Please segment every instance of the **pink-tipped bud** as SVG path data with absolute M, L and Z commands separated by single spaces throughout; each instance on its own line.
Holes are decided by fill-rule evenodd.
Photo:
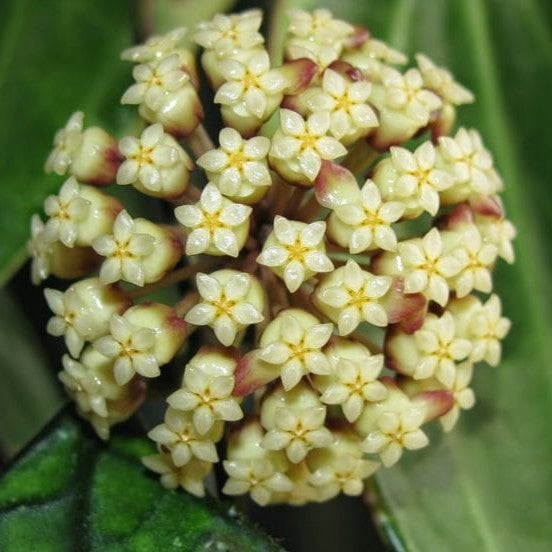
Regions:
M 386 295 L 382 297 L 381 304 L 387 312 L 388 319 L 390 324 L 399 324 L 403 331 L 409 334 L 420 328 L 423 323 L 427 310 L 427 300 L 422 293 L 405 294 L 404 289 L 404 280 L 399 277 L 395 277 Z
M 331 209 L 335 209 L 340 206 L 349 204 L 353 204 L 360 198 L 360 190 L 354 175 L 346 168 L 336 163 L 324 160 L 315 182 L 315 192 L 318 202 L 324 207 Z

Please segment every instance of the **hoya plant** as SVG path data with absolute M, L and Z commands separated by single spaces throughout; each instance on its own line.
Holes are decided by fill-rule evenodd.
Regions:
M 242 518 L 253 505 L 269 509 L 285 504 L 288 517 L 310 504 L 334 503 L 340 495 L 355 497 L 377 518 L 382 538 L 395 548 L 474 547 L 482 541 L 464 528 L 465 507 L 482 523 L 476 478 L 463 461 L 451 462 L 451 455 L 486 449 L 485 424 L 505 428 L 501 411 L 486 413 L 504 372 L 526 370 L 522 356 L 501 348 L 513 324 L 501 298 L 516 258 L 516 215 L 522 207 L 512 199 L 513 221 L 508 218 L 502 194 L 519 185 L 509 160 L 495 162 L 492 145 L 505 148 L 498 109 L 488 96 L 494 68 L 489 60 L 479 87 L 462 84 L 431 45 L 407 49 L 401 25 L 388 42 L 371 23 L 370 10 L 358 17 L 344 9 L 276 2 L 270 7 L 197 14 L 190 20 L 183 4 L 143 11 L 142 38 L 105 54 L 127 62 L 115 65 L 125 85 L 109 92 L 117 98 L 109 108 L 130 122 L 116 132 L 78 102 L 63 106 L 49 155 L 47 141 L 42 147 L 50 194 L 37 199 L 27 243 L 31 283 L 43 289 L 46 334 L 58 339 L 57 379 L 71 403 L 44 434 L 15 460 L 0 483 L 0 541 L 7 550 L 42 544 L 53 549 L 182 549 L 260 550 L 280 547 Z M 485 8 L 468 2 L 462 15 L 485 36 Z M 490 123 L 469 115 L 470 104 L 488 103 Z M 33 521 L 42 515 L 55 518 L 56 532 Z M 415 17 L 398 4 L 392 16 L 399 22 Z M 490 530 L 482 534 L 485 549 L 500 537 Z M 487 465 L 467 456 L 476 476 Z M 541 308 L 538 300 L 525 320 L 534 321 Z M 499 135 L 488 144 L 480 125 Z M 483 410 L 479 404 L 478 379 L 483 379 Z

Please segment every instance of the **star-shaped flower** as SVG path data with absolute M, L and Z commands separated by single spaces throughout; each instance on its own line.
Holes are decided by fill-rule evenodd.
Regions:
M 115 359 L 113 368 L 116 381 L 119 385 L 123 385 L 132 379 L 136 373 L 146 377 L 156 377 L 160 375 L 159 364 L 153 352 L 156 339 L 155 331 L 151 329 L 134 325 L 123 316 L 114 314 L 110 322 L 110 335 L 101 337 L 94 342 L 94 348 L 107 357 Z
M 277 214 L 274 220 L 274 229 L 266 240 L 261 253 L 256 259 L 259 264 L 270 267 L 277 275 L 284 279 L 286 286 L 291 293 L 295 292 L 303 282 L 317 273 L 333 271 L 333 264 L 325 252 L 324 237 L 326 226 L 324 222 L 320 221 L 309 224 L 289 220 Z
M 484 242 L 479 231 L 475 225 L 470 225 L 462 232 L 458 247 L 454 249 L 452 253 L 460 262 L 463 267 L 459 273 L 453 278 L 452 283 L 458 297 L 464 297 L 474 289 L 488 294 L 493 288 L 492 282 L 491 269 L 496 259 L 498 252 L 497 247 L 492 244 Z
M 185 371 L 182 387 L 168 397 L 167 402 L 175 409 L 185 411 L 193 411 L 193 424 L 200 435 L 205 435 L 217 420 L 236 421 L 244 416 L 237 400 L 231 396 L 234 385 L 234 375 L 228 375 L 212 376 L 200 368 L 188 365 Z
M 265 362 L 279 367 L 281 380 L 286 391 L 295 387 L 306 373 L 326 375 L 330 373 L 330 366 L 327 358 L 321 350 L 330 338 L 333 328 L 333 324 L 322 324 L 313 316 L 306 312 L 299 309 L 290 309 L 277 315 L 275 319 L 267 326 L 260 339 L 259 357 Z
M 464 260 L 452 254 L 445 254 L 440 231 L 433 227 L 422 239 L 414 239 L 399 243 L 399 253 L 404 269 L 405 293 L 415 293 L 422 292 L 430 299 L 435 301 L 443 307 L 447 304 L 449 296 L 449 285 L 448 280 L 458 274 L 464 266 Z
M 422 54 L 418 53 L 415 57 L 420 71 L 423 77 L 424 83 L 427 88 L 435 92 L 446 101 L 453 105 L 459 105 L 474 102 L 474 95 L 467 89 L 455 81 L 453 75 L 447 70 L 434 64 L 429 58 Z
M 406 207 L 404 215 L 407 218 L 414 218 L 426 211 L 435 217 L 440 205 L 439 193 L 451 187 L 454 183 L 453 177 L 446 171 L 436 168 L 436 154 L 435 149 L 431 142 L 426 141 L 412 153 L 407 149 L 395 146 L 391 147 L 391 157 L 388 163 L 380 165 L 374 176 L 374 180 L 380 187 L 385 198 L 402 201 Z
M 39 285 L 41 281 L 47 279 L 50 273 L 50 260 L 52 253 L 52 243 L 46 238 L 45 229 L 45 225 L 38 214 L 34 214 L 31 219 L 31 236 L 27 243 L 27 249 L 32 259 L 31 268 L 31 277 L 33 285 Z
M 286 109 L 280 109 L 280 126 L 274 134 L 269 156 L 269 160 L 274 169 L 286 180 L 305 186 L 310 186 L 317 176 L 322 165 L 322 160 L 333 160 L 346 154 L 347 150 L 337 139 L 328 136 L 331 120 L 330 114 L 324 111 L 311 114 L 306 121 L 296 112 Z
M 118 215 L 113 226 L 113 234 L 100 236 L 93 241 L 92 246 L 97 253 L 108 258 L 102 265 L 100 272 L 100 279 L 105 284 L 113 283 L 121 279 L 142 287 L 146 281 L 146 272 L 143 260 L 153 253 L 156 241 L 152 235 L 137 231 L 136 223 L 124 209 Z
M 202 47 L 209 50 L 214 50 L 220 56 L 227 56 L 239 50 L 250 50 L 264 43 L 264 37 L 258 32 L 262 22 L 262 10 L 253 9 L 237 14 L 226 15 L 222 14 L 216 14 L 212 20 L 199 23 L 196 27 L 197 31 L 193 36 L 193 40 Z
M 496 246 L 498 250 L 498 255 L 511 265 L 515 260 L 515 252 L 512 243 L 517 234 L 516 228 L 509 219 L 496 219 L 484 217 L 476 217 L 476 225 L 484 241 L 492 244 Z
M 159 444 L 163 450 L 170 453 L 175 466 L 180 467 L 186 464 L 194 457 L 207 462 L 215 463 L 220 461 L 214 444 L 222 437 L 223 427 L 221 422 L 214 424 L 210 431 L 203 435 L 199 434 L 193 424 L 193 415 L 189 412 L 183 412 L 169 407 L 166 412 L 164 423 L 155 427 L 148 433 L 148 437 Z
M 350 24 L 344 21 L 334 18 L 331 12 L 326 9 L 317 9 L 311 12 L 297 9 L 292 9 L 288 11 L 288 15 L 290 22 L 288 30 L 289 34 L 296 37 L 306 39 L 321 44 L 334 45 L 341 42 L 354 33 L 354 27 Z
M 383 201 L 379 190 L 372 180 L 368 179 L 362 187 L 358 201 L 337 207 L 330 216 L 328 224 L 328 236 L 341 246 L 349 248 L 350 253 L 355 254 L 371 249 L 379 248 L 393 252 L 397 246 L 397 240 L 396 235 L 391 225 L 402 217 L 405 207 L 403 201 Z
M 265 318 L 262 314 L 264 303 L 264 293 L 259 283 L 246 273 L 226 269 L 215 272 L 210 275 L 199 273 L 196 278 L 197 287 L 202 301 L 193 307 L 186 315 L 185 320 L 193 325 L 208 325 L 214 329 L 216 336 L 223 345 L 230 346 L 234 342 L 238 332 L 249 325 L 261 322 Z
M 272 179 L 268 168 L 267 157 L 270 146 L 270 140 L 262 136 L 258 136 L 245 141 L 234 128 L 223 128 L 219 135 L 220 148 L 206 152 L 196 162 L 206 171 L 208 179 L 215 184 L 222 194 L 235 201 L 251 204 L 262 198 L 272 183 Z
M 237 257 L 248 236 L 250 223 L 249 218 L 252 211 L 251 207 L 233 202 L 223 197 L 217 187 L 213 183 L 208 183 L 202 192 L 199 202 L 194 205 L 183 205 L 175 209 L 175 215 L 179 222 L 190 231 L 186 241 L 186 255 L 193 255 L 203 253 L 214 255 L 226 255 Z
M 165 488 L 174 489 L 181 487 L 188 492 L 198 497 L 205 497 L 204 478 L 212 471 L 212 464 L 195 458 L 193 458 L 184 465 L 179 467 L 175 465 L 171 455 L 163 452 L 158 454 L 145 457 L 142 458 L 142 463 L 150 470 L 161 475 L 160 481 Z
M 156 59 L 161 59 L 172 53 L 178 46 L 185 36 L 187 31 L 186 27 L 178 27 L 163 35 L 157 35 L 151 36 L 142 44 L 125 49 L 121 54 L 121 59 L 128 61 L 143 63 L 152 61 Z
M 334 440 L 331 431 L 324 426 L 327 407 L 321 406 L 301 409 L 285 408 L 276 408 L 275 417 L 275 427 L 269 430 L 260 445 L 269 450 L 280 450 L 284 449 L 289 460 L 294 463 L 299 463 L 304 459 L 309 451 L 315 448 L 330 446 Z
M 244 117 L 252 116 L 260 120 L 266 120 L 274 111 L 282 99 L 282 93 L 286 85 L 286 81 L 277 69 L 271 71 L 269 55 L 263 50 L 254 55 L 245 63 L 229 58 L 221 61 L 219 65 L 222 74 L 226 81 L 216 92 L 214 102 L 230 107 L 235 114 Z
M 136 184 L 139 190 L 163 196 L 174 196 L 179 195 L 186 189 L 189 178 L 189 172 L 193 167 L 193 163 L 187 154 L 172 137 L 164 132 L 161 124 L 157 123 L 146 128 L 142 133 L 139 139 L 131 136 L 124 137 L 119 143 L 119 150 L 126 159 L 119 168 L 117 174 L 117 183 L 121 185 Z
M 330 133 L 344 144 L 350 144 L 368 133 L 371 128 L 378 126 L 378 119 L 373 109 L 367 102 L 371 92 L 371 84 L 367 81 L 360 81 L 356 82 L 348 80 L 337 72 L 329 68 L 324 71 L 321 90 L 310 95 L 307 101 L 308 108 L 313 112 L 326 111 L 330 112 Z
M 425 447 L 429 442 L 425 433 L 420 428 L 425 418 L 425 409 L 420 406 L 409 406 L 382 412 L 377 418 L 377 429 L 369 433 L 361 445 L 363 451 L 368 454 L 378 453 L 385 467 L 391 467 L 402 457 L 403 449 L 416 450 Z
M 385 295 L 391 286 L 392 280 L 391 276 L 376 276 L 364 270 L 353 260 L 349 260 L 344 267 L 340 267 L 322 279 L 316 288 L 314 297 L 317 305 L 332 321 L 337 322 L 340 335 L 347 335 L 353 332 L 361 322 L 365 321 L 380 327 L 388 325 L 388 318 L 385 309 L 379 304 L 378 300 Z
M 160 60 L 156 60 L 146 64 L 141 64 L 136 66 L 133 71 L 133 76 L 137 83 L 130 86 L 121 98 L 121 104 L 143 104 L 153 111 L 160 109 L 169 93 L 174 92 L 181 89 L 185 86 L 191 86 L 189 75 L 181 69 L 181 62 L 178 54 L 173 54 Z
M 47 173 L 54 172 L 59 175 L 63 175 L 67 173 L 72 162 L 72 156 L 78 149 L 82 142 L 83 126 L 84 112 L 78 111 L 71 115 L 64 128 L 58 130 L 54 138 L 54 148 L 49 155 L 44 168 Z
M 502 181 L 494 169 L 492 156 L 484 146 L 479 132 L 473 129 L 460 128 L 454 137 L 450 136 L 440 136 L 439 143 L 440 165 L 442 169 L 449 171 L 455 180 L 455 185 L 441 193 L 441 199 L 444 204 L 458 203 L 475 194 L 484 195 L 490 195 L 502 189 Z

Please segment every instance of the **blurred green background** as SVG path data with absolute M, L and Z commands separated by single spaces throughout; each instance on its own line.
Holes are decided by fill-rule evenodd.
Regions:
M 480 367 L 475 374 L 476 407 L 462 417 L 456 431 L 446 436 L 433 427 L 431 448 L 407 456 L 393 470 L 379 472 L 372 498 L 377 501 L 376 518 L 395 548 L 410 550 L 549 550 L 552 545 L 550 517 L 552 510 L 552 350 L 551 269 L 552 167 L 550 163 L 552 110 L 552 2 L 545 0 L 334 0 L 317 2 L 285 0 L 279 4 L 311 8 L 325 5 L 343 19 L 366 25 L 375 35 L 411 56 L 419 50 L 452 70 L 457 79 L 476 93 L 476 103 L 459 111 L 459 123 L 479 128 L 506 183 L 505 201 L 509 217 L 518 227 L 516 266 L 499 265 L 495 284 L 514 327 L 505 345 L 504 360 L 499 368 Z M 42 166 L 55 132 L 75 109 L 86 111 L 86 125 L 100 124 L 119 136 L 134 126 L 134 110 L 118 106 L 119 97 L 130 80 L 130 66 L 118 60 L 119 52 L 146 32 L 194 22 L 236 4 L 230 1 L 169 0 L 136 2 L 98 0 L 4 0 L 0 5 L 0 273 L 3 288 L 0 294 L 0 462 L 6 463 L 61 406 L 63 399 L 55 376 L 62 351 L 59 341 L 45 337 L 43 328 L 48 317 L 41 291 L 30 286 L 24 250 L 30 216 L 39 210 L 45 196 L 60 187 L 61 179 L 43 175 Z M 369 514 L 360 500 L 341 500 L 297 510 L 279 507 L 249 512 L 291 550 L 359 550 L 380 548 Z M 238 2 L 236 10 L 258 5 L 265 8 L 276 2 Z

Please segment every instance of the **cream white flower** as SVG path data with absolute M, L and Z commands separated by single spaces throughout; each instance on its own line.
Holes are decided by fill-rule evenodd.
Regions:
M 361 363 L 341 358 L 332 370 L 331 382 L 325 389 L 320 401 L 329 404 L 341 404 L 343 412 L 348 421 L 352 423 L 358 419 L 366 402 L 375 402 L 383 400 L 387 395 L 387 389 L 377 379 L 383 367 L 383 355 L 374 355 L 367 358 L 366 362 Z
M 121 103 L 126 104 L 143 104 L 153 111 L 160 109 L 169 93 L 175 92 L 187 85 L 190 86 L 190 76 L 181 69 L 181 62 L 178 54 L 173 54 L 160 60 L 153 61 L 149 63 L 137 65 L 133 71 L 133 76 L 137 83 L 130 86 L 121 98 Z
M 262 121 L 267 119 L 273 112 L 279 104 L 283 96 L 282 93 L 286 85 L 286 81 L 278 70 L 270 70 L 270 60 L 267 52 L 263 50 L 253 55 L 247 62 L 243 63 L 233 59 L 225 59 L 219 62 L 219 68 L 226 81 L 217 91 L 214 98 L 214 102 L 230 108 L 237 115 L 243 117 L 254 117 Z M 223 109 L 223 118 L 225 114 Z
M 399 243 L 399 253 L 404 269 L 405 293 L 415 293 L 422 292 L 430 299 L 435 301 L 443 307 L 447 304 L 449 296 L 449 280 L 460 272 L 464 265 L 464 261 L 451 254 L 446 254 L 443 249 L 443 244 L 440 231 L 433 227 L 422 239 L 414 239 Z
M 150 470 L 161 475 L 160 482 L 166 488 L 171 489 L 175 489 L 180 486 L 188 492 L 198 497 L 205 497 L 204 478 L 212 471 L 212 464 L 204 461 L 193 458 L 183 466 L 178 467 L 174 463 L 171 455 L 166 452 L 141 458 L 143 464 Z
M 302 409 L 297 409 L 281 407 L 276 409 L 275 418 L 275 427 L 269 430 L 260 445 L 269 450 L 280 450 L 284 449 L 289 460 L 294 463 L 298 463 L 302 461 L 310 450 L 331 445 L 334 439 L 330 431 L 324 426 L 327 407 L 321 406 Z
M 425 409 L 421 406 L 409 406 L 382 412 L 377 418 L 377 429 L 369 433 L 361 445 L 362 450 L 369 454 L 378 453 L 385 467 L 391 467 L 402 457 L 403 449 L 416 450 L 425 447 L 429 441 L 425 433 L 420 428 L 425 418 Z
M 272 179 L 268 168 L 267 157 L 270 146 L 270 140 L 262 136 L 258 136 L 245 141 L 234 128 L 223 128 L 219 135 L 220 148 L 206 152 L 196 162 L 206 171 L 208 179 L 215 184 L 222 194 L 235 201 L 250 204 L 255 202 L 262 198 L 272 183 Z
M 475 395 L 473 391 L 469 386 L 473 372 L 473 364 L 470 362 L 464 362 L 457 367 L 455 380 L 451 390 L 454 398 L 454 405 L 447 413 L 439 418 L 439 420 L 445 432 L 451 431 L 457 423 L 461 410 L 467 410 L 472 408 L 475 403 Z
M 114 314 L 110 322 L 110 335 L 101 337 L 94 342 L 94 348 L 107 357 L 115 359 L 113 368 L 116 381 L 120 385 L 127 383 L 137 373 L 145 377 L 156 377 L 160 375 L 159 364 L 152 351 L 155 344 L 156 335 L 154 329 L 136 326 L 123 316 Z
M 397 240 L 396 235 L 391 225 L 400 219 L 406 207 L 402 201 L 383 201 L 379 190 L 372 180 L 368 179 L 362 187 L 358 201 L 338 206 L 330 216 L 328 223 L 328 236 L 340 246 L 349 248 L 350 253 L 355 254 L 371 249 L 379 248 L 393 252 L 397 246 Z
M 475 194 L 484 195 L 490 195 L 502 189 L 502 182 L 494 169 L 492 156 L 484 146 L 480 135 L 475 129 L 460 128 L 454 137 L 442 135 L 439 139 L 439 149 L 441 168 L 450 172 L 455 180 L 455 185 L 441 193 L 441 199 L 444 204 L 458 203 Z
M 457 247 L 453 250 L 452 254 L 459 260 L 463 267 L 459 273 L 453 278 L 452 283 L 458 297 L 464 297 L 474 289 L 488 294 L 493 288 L 492 282 L 491 269 L 497 257 L 498 251 L 495 245 L 488 243 L 484 243 L 480 233 L 476 226 L 470 225 L 460 233 L 460 240 Z
M 115 288 L 104 286 L 95 278 L 90 278 L 71 285 L 65 292 L 48 288 L 43 291 L 49 307 L 54 315 L 47 323 L 47 333 L 56 336 L 65 336 L 65 343 L 73 357 L 78 358 L 86 340 L 93 340 L 107 333 L 112 315 L 124 309 L 128 304 L 124 294 Z
M 159 444 L 162 450 L 170 452 L 174 466 L 180 467 L 188 463 L 193 457 L 206 462 L 217 463 L 219 458 L 214 444 L 222 437 L 223 427 L 221 422 L 215 423 L 209 432 L 205 435 L 200 435 L 193 424 L 193 415 L 189 412 L 183 412 L 169 407 L 166 412 L 164 422 L 154 428 L 148 433 L 148 437 Z
M 100 279 L 105 284 L 113 283 L 121 279 L 142 287 L 146 281 L 146 273 L 143 260 L 153 252 L 155 245 L 155 239 L 151 234 L 137 232 L 136 223 L 124 209 L 117 217 L 113 226 L 113 234 L 98 237 L 92 244 L 97 253 L 108 258 L 102 265 L 100 273 Z
M 321 324 L 316 318 L 305 311 L 298 309 L 289 309 L 279 313 L 265 329 L 260 339 L 259 357 L 265 362 L 279 367 L 281 380 L 285 390 L 290 390 L 298 384 L 303 376 L 308 373 L 326 375 L 330 373 L 330 366 L 327 358 L 321 350 L 330 338 L 333 328 L 333 324 Z
M 288 16 L 290 23 L 288 29 L 288 33 L 293 36 L 309 40 L 321 44 L 334 45 L 341 42 L 354 33 L 354 27 L 350 24 L 344 21 L 334 18 L 331 12 L 326 9 L 317 9 L 311 12 L 297 9 L 288 10 Z
M 177 48 L 179 44 L 184 38 L 187 32 L 186 27 L 178 27 L 163 35 L 157 35 L 151 36 L 142 44 L 137 45 L 124 50 L 121 54 L 121 59 L 128 61 L 138 62 L 142 63 L 163 58 L 172 53 Z
M 292 491 L 293 484 L 286 475 L 278 471 L 274 465 L 268 458 L 236 459 L 223 460 L 224 468 L 229 476 L 222 490 L 223 493 L 232 496 L 246 494 L 248 491 L 253 501 L 262 506 L 267 505 L 272 497 L 273 493 L 280 493 Z
M 264 292 L 259 283 L 251 276 L 245 273 L 227 269 L 214 272 L 210 275 L 198 273 L 196 277 L 196 283 L 202 301 L 193 307 L 186 315 L 185 320 L 193 325 L 208 325 L 214 329 L 216 336 L 223 345 L 228 346 L 232 345 L 239 331 L 251 324 L 257 324 L 263 320 Z
M 364 75 L 372 82 L 381 82 L 381 75 L 382 69 L 388 65 L 401 65 L 406 64 L 408 60 L 406 56 L 401 52 L 392 48 L 384 42 L 371 37 L 369 37 L 360 48 L 353 48 L 345 51 L 341 57 L 345 61 L 360 69 Z
M 309 224 L 289 220 L 277 214 L 274 220 L 274 229 L 266 240 L 261 253 L 256 259 L 259 264 L 270 267 L 277 275 L 284 279 L 286 286 L 291 293 L 295 292 L 305 280 L 311 278 L 314 274 L 333 270 L 333 264 L 326 254 L 323 240 L 326 227 L 325 223 L 320 221 Z
M 474 95 L 467 89 L 455 81 L 452 74 L 447 70 L 441 67 L 436 66 L 429 58 L 419 52 L 415 57 L 420 71 L 423 77 L 424 84 L 428 89 L 432 90 L 449 103 L 455 105 L 459 105 L 474 102 Z
M 241 13 L 228 15 L 216 14 L 212 20 L 200 23 L 196 26 L 197 31 L 193 36 L 193 40 L 204 48 L 214 50 L 221 56 L 227 56 L 238 50 L 249 50 L 264 43 L 264 38 L 258 31 L 262 22 L 262 10 L 252 9 Z
M 167 402 L 175 409 L 185 411 L 193 411 L 193 424 L 200 435 L 205 435 L 217 420 L 236 421 L 244 416 L 237 400 L 231 396 L 234 385 L 234 375 L 211 376 L 199 367 L 187 365 L 185 372 L 182 387 L 168 397 Z
M 335 270 L 321 280 L 316 288 L 314 297 L 318 308 L 333 321 L 338 323 L 339 335 L 347 335 L 353 332 L 363 320 L 381 327 L 387 326 L 388 318 L 385 309 L 379 304 L 378 300 L 385 295 L 391 286 L 392 280 L 391 276 L 376 276 L 364 270 L 353 260 L 349 260 L 346 265 Z
M 252 211 L 251 207 L 233 202 L 223 197 L 217 187 L 213 183 L 208 183 L 202 192 L 199 202 L 194 205 L 183 205 L 175 209 L 175 215 L 179 222 L 190 231 L 186 241 L 186 255 L 193 255 L 203 253 L 214 255 L 226 255 L 237 257 L 248 236 L 249 230 L 249 218 Z
M 449 188 L 454 184 L 454 180 L 450 174 L 443 170 L 436 168 L 436 151 L 431 142 L 426 141 L 412 153 L 407 149 L 395 146 L 390 148 L 391 156 L 389 160 L 379 165 L 374 176 L 374 180 L 387 200 L 392 199 L 404 202 L 406 207 L 404 215 L 407 218 L 415 218 L 425 211 L 435 216 L 439 210 L 440 202 L 439 193 Z
M 187 186 L 189 179 L 189 172 L 193 167 L 193 163 L 187 154 L 172 136 L 164 132 L 161 124 L 157 123 L 146 128 L 142 133 L 139 139 L 131 136 L 123 137 L 119 143 L 119 150 L 126 159 L 119 168 L 117 174 L 117 183 L 121 185 L 133 184 L 141 191 L 163 197 L 174 197 L 183 193 Z
M 45 229 L 45 225 L 38 214 L 34 214 L 31 219 L 31 236 L 27 243 L 27 249 L 32 259 L 31 268 L 31 277 L 33 285 L 39 285 L 41 281 L 47 279 L 50 273 L 50 260 L 52 253 L 52 243 L 46 238 Z
M 296 112 L 285 109 L 280 109 L 280 125 L 273 137 L 269 157 L 270 162 L 273 167 L 284 179 L 301 185 L 310 186 L 319 173 L 323 160 L 333 160 L 346 154 L 347 150 L 339 141 L 327 135 L 330 128 L 331 118 L 329 112 L 319 112 L 311 114 L 306 121 Z
M 305 58 L 314 62 L 318 67 L 318 74 L 321 75 L 327 67 L 339 58 L 342 46 L 339 42 L 330 45 L 316 42 L 307 38 L 289 37 L 285 44 L 285 58 L 288 60 L 296 60 Z
M 83 126 L 84 112 L 78 111 L 71 115 L 64 128 L 57 131 L 54 138 L 54 148 L 47 159 L 44 169 L 47 173 L 54 172 L 59 175 L 63 175 L 67 173 L 71 164 L 73 154 L 80 148 L 83 138 Z
M 345 144 L 350 144 L 368 133 L 371 128 L 378 126 L 378 119 L 373 109 L 367 102 L 371 92 L 371 84 L 367 81 L 352 82 L 329 68 L 324 71 L 321 90 L 310 95 L 307 101 L 308 108 L 313 112 L 326 111 L 330 112 L 330 131 L 333 136 Z
M 511 265 L 515 260 L 515 252 L 512 243 L 517 234 L 516 228 L 509 219 L 495 219 L 484 217 L 476 217 L 476 225 L 484 241 L 496 246 L 498 250 L 498 255 Z
M 392 363 L 397 370 L 419 380 L 434 377 L 442 384 L 448 388 L 452 386 L 455 377 L 456 363 L 466 359 L 471 352 L 472 346 L 469 340 L 458 337 L 458 334 L 453 316 L 448 310 L 440 318 L 431 313 L 427 315 L 421 328 L 410 335 L 399 332 L 390 335 L 386 342 L 386 348 Z

